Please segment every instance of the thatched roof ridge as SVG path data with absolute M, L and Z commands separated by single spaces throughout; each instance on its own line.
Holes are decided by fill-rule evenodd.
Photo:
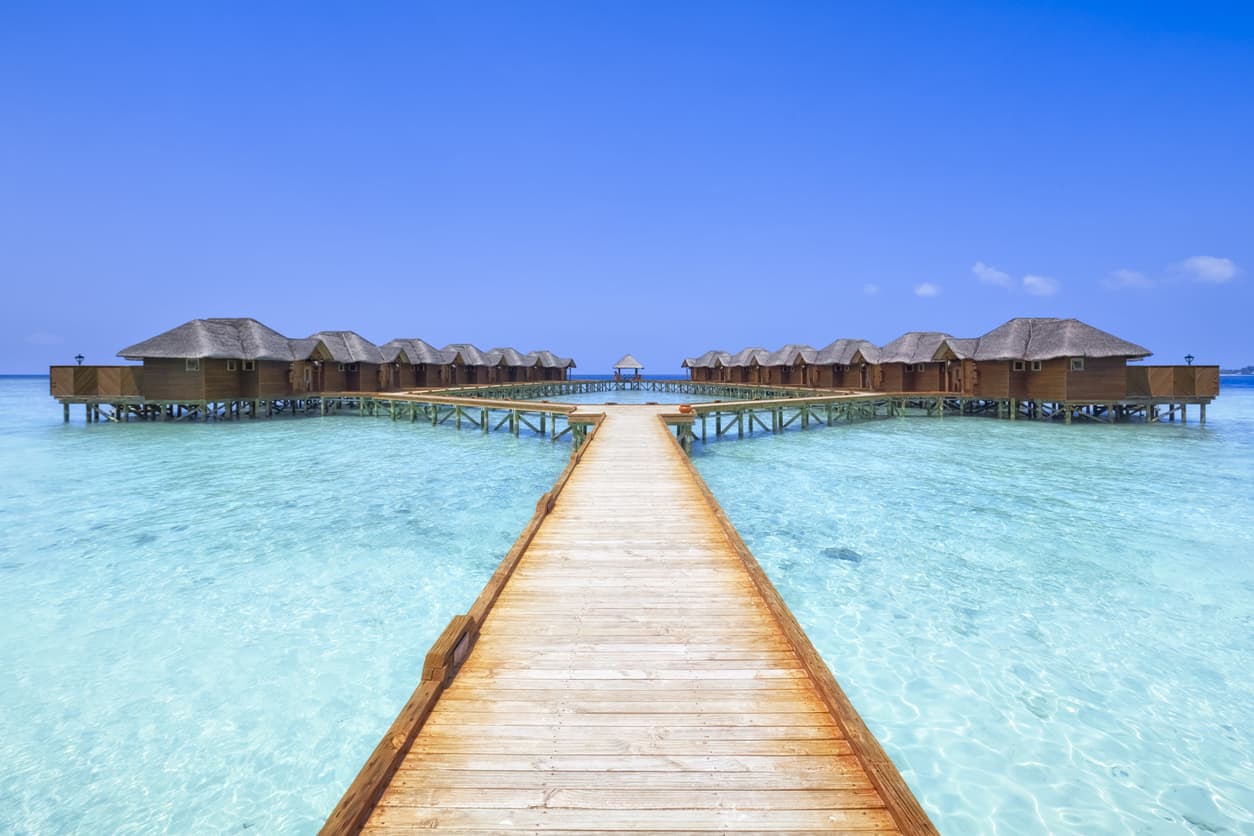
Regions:
M 689 368 L 699 367 L 706 368 L 712 368 L 717 365 L 721 365 L 725 366 L 730 364 L 732 355 L 726 351 L 718 350 L 710 350 L 694 358 L 687 358 L 681 366 Z
M 630 354 L 626 354 L 612 367 L 615 369 L 642 369 L 645 367 Z
M 532 351 L 525 354 L 511 347 L 499 347 L 490 350 L 487 355 L 496 357 L 496 366 L 503 362 L 505 366 L 517 367 L 533 367 L 540 364 L 539 358 Z
M 879 364 L 894 363 L 904 363 L 909 364 L 933 362 L 932 358 L 944 340 L 952 339 L 951 335 L 941 332 L 908 332 L 881 348 Z
M 529 353 L 539 359 L 542 366 L 549 368 L 572 368 L 576 367 L 575 361 L 571 358 L 561 357 L 548 350 L 538 350 Z
M 385 356 L 395 348 L 403 349 L 410 363 L 416 365 L 445 365 L 450 364 L 455 356 L 455 352 L 446 352 L 418 338 L 399 338 L 391 340 L 379 348 L 384 351 Z
M 447 352 L 452 351 L 459 355 L 466 366 L 485 366 L 496 365 L 485 355 L 487 354 L 471 344 L 467 343 L 453 343 L 445 346 L 443 350 Z
M 1113 357 L 1142 358 L 1153 354 L 1148 349 L 1124 340 L 1073 318 L 1017 318 L 1008 321 L 980 338 L 974 353 L 975 361 L 1024 360 L 1028 361 L 1053 359 L 1065 357 Z
M 119 351 L 117 356 L 135 360 L 148 358 L 187 359 L 207 358 L 292 361 L 297 359 L 288 338 L 252 318 L 208 318 L 189 321 L 168 331 Z
M 775 366 L 790 366 L 795 364 L 798 358 L 802 359 L 807 365 L 815 362 L 818 353 L 816 349 L 806 344 L 787 344 L 776 351 L 769 353 L 766 361 L 760 361 L 760 365 Z
M 879 348 L 869 341 L 862 339 L 841 338 L 818 350 L 815 363 L 819 365 L 851 365 L 854 357 L 860 350 L 866 362 L 873 363 L 878 362 Z
M 329 351 L 334 362 L 341 363 L 366 363 L 378 365 L 386 362 L 383 353 L 378 346 L 353 331 L 320 331 L 307 338 L 321 340 Z
M 950 337 L 941 341 L 931 359 L 935 361 L 954 359 L 962 360 L 973 358 L 974 354 L 979 342 L 978 338 L 958 338 Z
M 755 362 L 759 365 L 766 365 L 771 353 L 764 348 L 760 347 L 750 347 L 743 349 L 724 361 L 724 365 L 728 366 L 745 367 L 749 366 Z

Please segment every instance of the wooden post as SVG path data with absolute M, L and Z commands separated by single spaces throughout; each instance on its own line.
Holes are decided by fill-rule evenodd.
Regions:
M 1199 420 L 1200 424 L 1205 425 L 1206 421 L 1206 403 L 1202 403 L 1200 406 L 1200 413 Z
M 744 434 L 743 421 L 743 410 L 738 410 L 736 413 L 737 420 L 738 438 L 742 439 Z
M 67 424 L 70 420 L 70 406 L 68 402 L 63 402 L 63 419 Z
M 706 444 L 706 414 L 702 412 L 701 417 L 701 440 L 703 444 Z
M 1187 423 L 1187 403 L 1181 403 L 1180 408 L 1181 423 L 1183 424 Z

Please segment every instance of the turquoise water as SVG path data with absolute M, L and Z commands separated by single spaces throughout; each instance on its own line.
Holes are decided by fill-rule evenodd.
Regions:
M 418 682 L 425 652 L 452 615 L 465 611 L 568 460 L 570 444 L 351 416 L 192 424 L 84 425 L 79 409 L 67 426 L 42 379 L 0 379 L 0 807 L 0 833 L 314 833 Z
M 898 419 L 697 446 L 697 465 L 868 723 L 944 834 L 1254 833 L 1254 507 L 1254 387 L 1226 380 L 1206 425 L 1065 426 L 984 419 Z

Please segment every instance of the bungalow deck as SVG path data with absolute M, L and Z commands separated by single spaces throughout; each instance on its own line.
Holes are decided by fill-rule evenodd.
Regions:
M 324 825 L 323 834 L 384 833 L 432 828 L 493 832 L 550 829 L 613 832 L 649 830 L 933 833 L 937 832 L 664 424 L 668 407 L 608 407 L 600 417 L 571 416 L 599 426 L 573 459 L 469 613 L 454 619 L 427 657 L 423 681 Z

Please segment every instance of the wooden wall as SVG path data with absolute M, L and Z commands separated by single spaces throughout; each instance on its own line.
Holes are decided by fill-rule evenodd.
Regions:
M 200 359 L 200 369 L 204 382 L 204 399 L 210 401 L 218 401 L 235 400 L 241 398 L 241 360 L 211 359 Z M 229 369 L 228 362 L 235 367 Z
M 169 401 L 204 401 L 205 390 L 203 372 L 186 372 L 184 359 L 149 358 L 144 360 L 143 369 L 144 397 L 150 400 Z
M 1087 358 L 1084 371 L 1071 371 L 1069 358 L 1047 361 L 1046 366 L 1060 363 L 1066 383 L 1065 399 L 1076 400 L 1120 400 L 1127 396 L 1126 358 Z

